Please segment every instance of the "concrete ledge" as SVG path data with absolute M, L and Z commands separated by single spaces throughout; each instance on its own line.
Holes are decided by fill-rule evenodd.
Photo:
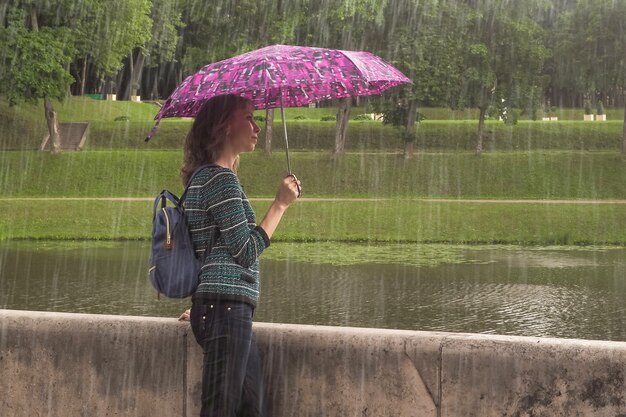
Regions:
M 601 416 L 626 417 L 626 343 L 352 328 L 256 323 L 254 327 L 263 363 L 268 416 Z M 191 416 L 198 415 L 202 353 L 187 324 L 173 319 L 0 310 L 0 415 L 5 416 Z
M 0 310 L 0 408 L 2 416 L 109 416 L 113 415 L 146 416 L 172 416 L 183 415 L 183 408 L 186 343 L 186 328 L 161 319 L 33 312 Z

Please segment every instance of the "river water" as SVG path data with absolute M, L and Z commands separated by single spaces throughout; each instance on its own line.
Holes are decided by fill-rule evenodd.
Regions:
M 390 245 L 393 256 L 383 255 L 362 245 L 336 244 L 325 250 L 323 245 L 298 244 L 296 253 L 316 252 L 317 258 L 289 255 L 289 244 L 276 243 L 271 246 L 261 263 L 262 285 L 261 301 L 255 315 L 257 321 L 290 323 L 541 336 L 626 341 L 626 248 L 548 248 L 500 246 L 477 247 L 465 246 L 443 247 L 423 245 Z M 0 241 L 0 308 L 127 315 L 175 317 L 190 304 L 187 300 L 158 299 L 147 280 L 149 245 L 145 242 L 52 242 Z M 417 259 L 421 262 L 406 262 L 401 259 Z

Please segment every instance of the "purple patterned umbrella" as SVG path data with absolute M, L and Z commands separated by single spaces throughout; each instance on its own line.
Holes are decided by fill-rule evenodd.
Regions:
M 379 94 L 392 87 L 412 82 L 397 69 L 371 53 L 298 46 L 274 45 L 266 47 L 205 66 L 196 73 L 186 78 L 170 96 L 155 117 L 156 123 L 146 139 L 149 140 L 154 134 L 161 119 L 168 117 L 194 117 L 209 98 L 225 94 L 236 94 L 249 98 L 257 109 L 301 106 L 327 99 L 336 99 L 354 96 L 366 96 Z M 288 153 L 287 133 L 285 129 L 286 148 Z M 285 120 L 283 113 L 283 126 Z

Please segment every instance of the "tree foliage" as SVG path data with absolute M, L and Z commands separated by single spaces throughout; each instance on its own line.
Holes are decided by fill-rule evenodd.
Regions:
M 101 92 L 105 79 L 136 88 L 142 73 L 151 81 L 140 86 L 161 98 L 167 97 L 183 78 L 206 64 L 270 44 L 281 43 L 370 51 L 393 63 L 414 81 L 413 85 L 392 90 L 387 96 L 386 107 L 400 105 L 410 110 L 426 105 L 480 108 L 482 116 L 511 114 L 513 107 L 535 116 L 542 103 L 549 108 L 554 104 L 582 106 L 587 98 L 595 106 L 599 99 L 607 106 L 624 105 L 626 101 L 626 1 L 601 0 L 253 0 L 8 0 L 0 4 L 0 73 L 3 95 L 13 88 L 12 99 L 34 97 L 44 90 L 52 96 L 61 96 L 70 81 L 67 74 L 68 58 L 74 78 L 90 92 Z M 38 19 L 39 35 L 26 24 L 32 11 Z M 18 54 L 30 49 L 41 57 L 40 62 Z M 36 67 L 44 76 L 37 80 L 26 75 Z M 54 64 L 44 65 L 52 52 L 59 58 Z M 14 10 L 21 10 L 25 15 L 18 19 Z M 376 99 L 371 99 L 374 106 L 384 106 Z
M 582 0 L 577 3 L 576 7 L 566 11 L 559 18 L 559 29 L 556 33 L 556 41 L 555 54 L 561 65 L 556 66 L 554 82 L 556 87 L 571 87 L 589 97 L 605 97 L 617 89 L 622 90 L 626 84 L 626 23 L 624 19 L 626 15 L 626 2 L 607 0 Z
M 135 47 L 145 47 L 151 38 L 152 23 L 150 17 L 151 2 L 147 0 L 102 0 L 94 4 L 94 14 L 87 23 L 93 28 L 93 35 L 89 37 L 89 52 L 102 77 L 114 75 L 122 66 L 122 61 Z
M 75 51 L 72 42 L 71 32 L 66 28 L 53 28 L 45 27 L 38 31 L 29 30 L 25 24 L 26 19 L 24 10 L 17 8 L 11 8 L 8 12 L 7 17 L 8 23 L 6 27 L 0 27 L 0 94 L 5 95 L 11 104 L 16 104 L 22 101 L 35 101 L 47 97 L 61 99 L 65 96 L 69 85 L 74 80 L 68 72 L 67 67 L 73 58 Z

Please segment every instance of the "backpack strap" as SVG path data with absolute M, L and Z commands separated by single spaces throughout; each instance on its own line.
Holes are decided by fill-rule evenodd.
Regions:
M 180 203 L 178 202 L 180 201 L 178 197 L 172 193 L 166 190 L 162 190 L 159 194 L 155 199 L 153 207 L 153 222 L 160 202 L 161 208 L 165 208 L 168 200 L 172 203 L 174 207 L 178 207 Z
M 199 167 L 194 171 L 190 178 L 180 199 L 178 200 L 180 205 L 182 205 L 185 199 L 190 186 L 195 176 L 202 170 L 209 167 L 217 167 L 218 165 L 212 163 L 210 164 L 206 164 Z M 215 242 L 207 242 L 206 245 L 204 255 L 202 262 L 209 255 Z
M 161 208 L 165 208 L 168 199 L 176 207 L 180 207 L 183 203 L 185 199 L 190 185 L 194 177 L 203 169 L 209 167 L 218 166 L 214 164 L 206 164 L 199 167 L 194 171 L 187 184 L 183 193 L 180 198 L 179 198 L 168 190 L 162 190 L 155 200 L 153 208 L 153 220 L 155 216 L 159 202 L 161 203 Z
M 184 191 L 179 200 L 181 204 L 183 203 L 186 197 L 189 188 L 191 184 L 194 177 L 202 170 L 209 167 L 217 167 L 217 165 L 212 163 L 210 164 L 206 164 L 199 167 L 194 171 L 189 180 L 186 186 Z

